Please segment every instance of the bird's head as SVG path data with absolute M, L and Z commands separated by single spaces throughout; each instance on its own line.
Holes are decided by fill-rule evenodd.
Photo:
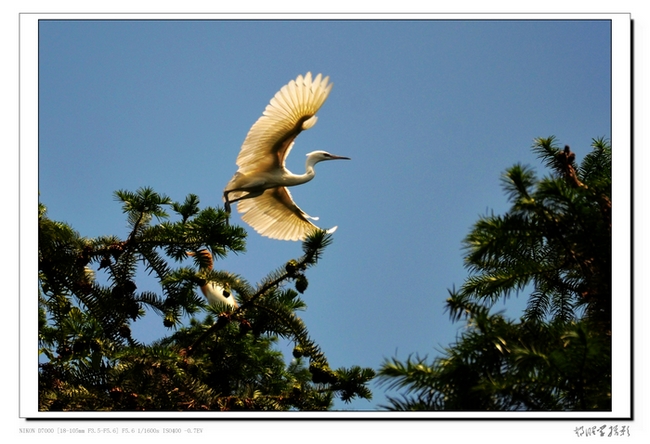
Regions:
M 350 160 L 350 158 L 348 157 L 334 155 L 324 151 L 314 151 L 307 154 L 307 162 L 313 164 L 323 161 L 332 160 Z

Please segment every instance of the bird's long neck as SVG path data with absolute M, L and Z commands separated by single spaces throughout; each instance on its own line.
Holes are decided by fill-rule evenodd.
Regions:
M 306 162 L 305 169 L 306 170 L 304 174 L 295 174 L 291 173 L 284 181 L 285 186 L 290 186 L 299 185 L 307 182 L 313 179 L 315 175 L 315 171 L 314 166 L 318 161 L 311 158 L 308 158 Z
M 319 159 L 315 159 L 311 157 L 308 157 L 306 161 L 305 167 L 306 173 L 302 176 L 307 177 L 307 180 L 312 180 L 315 175 L 315 164 L 319 162 L 320 161 Z

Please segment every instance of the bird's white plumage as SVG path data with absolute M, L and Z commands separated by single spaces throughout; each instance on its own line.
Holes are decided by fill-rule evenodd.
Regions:
M 239 212 L 244 213 L 242 219 L 256 230 L 260 234 L 273 239 L 292 240 L 298 240 L 303 239 L 305 235 L 317 228 L 309 219 L 317 219 L 308 215 L 293 202 L 289 190 L 285 187 L 278 187 L 265 190 L 261 196 L 240 201 L 238 207 Z
M 210 282 L 205 285 L 201 286 L 200 288 L 203 294 L 206 298 L 209 304 L 225 304 L 235 308 L 239 307 L 230 291 L 226 290 L 222 285 L 215 283 Z
M 321 161 L 347 158 L 332 155 L 323 151 L 316 151 L 308 154 L 305 175 L 295 175 L 286 169 L 285 160 L 292 148 L 295 139 L 300 132 L 314 126 L 317 120 L 316 113 L 326 100 L 332 87 L 328 77 L 323 77 L 319 73 L 313 80 L 310 72 L 304 76 L 300 75 L 279 90 L 264 110 L 263 114 L 249 130 L 236 161 L 239 168 L 224 190 L 224 201 L 229 212 L 230 203 L 238 202 L 238 211 L 243 214 L 242 219 L 263 236 L 284 240 L 301 240 L 317 228 L 310 220 L 315 218 L 310 217 L 296 205 L 286 187 L 301 184 L 314 178 L 314 164 Z
M 234 308 L 238 307 L 237 301 L 233 297 L 232 292 L 227 289 L 222 285 L 216 282 L 206 282 L 199 286 L 202 293 L 207 300 L 209 304 L 216 304 L 214 303 L 226 304 Z M 209 251 L 204 249 L 197 253 L 191 252 L 185 253 L 189 256 L 199 256 L 202 261 L 201 269 L 204 271 L 213 269 L 213 262 L 212 255 Z

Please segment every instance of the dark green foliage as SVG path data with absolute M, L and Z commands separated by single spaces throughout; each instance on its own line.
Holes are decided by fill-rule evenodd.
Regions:
M 211 258 L 223 258 L 230 252 L 244 252 L 245 230 L 230 225 L 224 210 L 211 208 L 200 209 L 198 197 L 190 194 L 183 203 L 176 203 L 146 187 L 135 192 L 119 191 L 115 195 L 122 204 L 131 231 L 125 240 L 110 236 L 88 239 L 82 237 L 66 224 L 49 220 L 43 206 L 39 204 L 39 354 L 39 406 L 41 410 L 137 410 L 160 411 L 211 410 L 325 410 L 331 407 L 335 395 L 347 402 L 355 397 L 371 398 L 366 384 L 374 375 L 372 370 L 358 368 L 331 370 L 325 357 L 296 313 L 307 306 L 295 290 L 285 287 L 292 282 L 304 292 L 307 287 L 306 270 L 315 265 L 332 238 L 324 232 L 316 232 L 303 243 L 304 256 L 273 272 L 258 285 L 251 285 L 241 277 L 212 267 Z M 160 323 L 173 332 L 151 344 L 141 344 L 132 337 L 131 326 L 146 314 L 160 317 Z M 239 303 L 238 308 L 217 304 L 208 306 L 196 288 L 210 283 L 217 283 L 230 291 Z M 288 365 L 274 345 L 280 337 L 292 342 L 303 352 Z M 137 269 L 140 265 L 160 283 L 160 292 L 139 290 Z M 209 255 L 193 255 L 195 268 L 179 265 L 192 252 L 207 250 Z M 182 325 L 183 315 L 192 315 L 189 325 Z M 171 221 L 169 209 L 178 221 Z
M 517 164 L 507 170 L 502 178 L 504 190 L 512 205 L 507 214 L 482 216 L 464 241 L 465 263 L 471 274 L 459 290 L 451 290 L 446 306 L 453 321 L 467 320 L 467 330 L 431 364 L 418 357 L 402 362 L 396 360 L 386 361 L 380 371 L 381 381 L 390 387 L 404 390 L 402 398 L 391 398 L 389 408 L 399 410 L 610 410 L 611 403 L 611 146 L 603 139 L 594 140 L 593 149 L 579 166 L 569 147 L 559 149 L 551 138 L 536 140 L 533 149 L 552 174 L 539 180 L 530 167 Z M 494 303 L 513 294 L 529 292 L 527 307 L 521 319 L 516 322 L 490 312 Z

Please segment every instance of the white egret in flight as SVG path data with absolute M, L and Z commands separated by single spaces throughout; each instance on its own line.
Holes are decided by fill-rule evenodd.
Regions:
M 312 230 L 319 228 L 310 221 L 318 219 L 306 214 L 295 204 L 287 187 L 298 185 L 310 181 L 315 176 L 314 165 L 320 161 L 350 158 L 330 154 L 324 151 L 314 151 L 307 154 L 306 173 L 297 175 L 290 172 L 285 166 L 285 161 L 299 133 L 314 126 L 317 120 L 316 113 L 326 100 L 332 86 L 327 76 L 323 78 L 319 73 L 312 81 L 312 75 L 308 72 L 304 77 L 300 75 L 283 87 L 271 100 L 262 115 L 249 130 L 236 161 L 239 168 L 225 188 L 223 196 L 226 211 L 230 212 L 230 205 L 238 201 L 238 211 L 243 214 L 242 219 L 263 236 L 283 240 L 303 240 Z

